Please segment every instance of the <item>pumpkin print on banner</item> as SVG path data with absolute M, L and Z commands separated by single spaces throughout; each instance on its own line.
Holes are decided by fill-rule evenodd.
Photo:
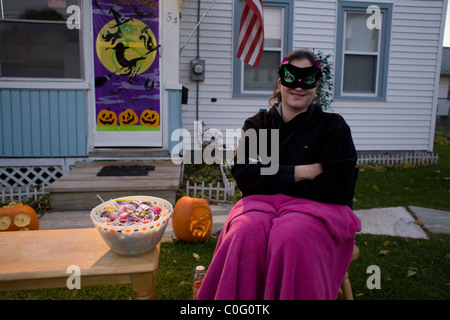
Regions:
M 97 124 L 100 126 L 116 126 L 117 124 L 117 117 L 116 113 L 108 109 L 109 110 L 102 110 L 98 113 L 97 120 Z
M 159 124 L 159 119 L 160 117 L 158 112 L 157 111 L 149 110 L 144 110 L 141 115 L 140 117 L 140 121 L 141 125 L 144 125 L 150 127 L 157 127 Z
M 127 109 L 122 112 L 119 115 L 120 124 L 124 126 L 134 125 L 134 124 L 138 123 L 138 117 L 136 113 L 131 109 Z
M 97 0 L 92 3 L 93 9 L 94 44 L 95 102 L 97 125 L 97 131 L 160 131 L 159 117 L 160 113 L 159 46 L 159 0 L 138 1 L 130 3 L 125 1 L 118 5 L 109 0 Z M 144 116 L 145 112 L 151 112 L 148 117 Z

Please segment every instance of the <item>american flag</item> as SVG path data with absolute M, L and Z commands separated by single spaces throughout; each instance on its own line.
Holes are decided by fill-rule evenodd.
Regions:
M 244 0 L 243 12 L 241 18 L 238 45 L 237 57 L 247 63 L 257 68 L 261 59 L 262 53 L 264 46 L 264 35 L 263 12 L 263 5 L 262 0 Z

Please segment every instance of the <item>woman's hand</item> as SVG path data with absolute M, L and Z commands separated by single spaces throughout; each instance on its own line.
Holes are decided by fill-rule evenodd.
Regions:
M 313 179 L 323 172 L 322 165 L 319 163 L 313 163 L 315 164 L 305 165 L 299 165 L 295 166 L 295 173 L 294 171 L 295 182 L 297 182 L 301 180 L 311 180 Z

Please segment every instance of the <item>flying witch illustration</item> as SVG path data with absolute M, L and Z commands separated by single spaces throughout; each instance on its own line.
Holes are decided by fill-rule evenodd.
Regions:
M 145 71 L 150 67 L 154 60 L 156 55 L 156 51 L 159 47 L 156 43 L 156 39 L 150 28 L 140 20 L 126 17 L 117 12 L 114 8 L 110 8 L 109 12 L 115 18 L 103 26 L 98 35 L 96 43 L 97 55 L 104 67 L 110 71 L 110 73 L 95 79 L 95 83 L 96 87 L 102 87 L 107 81 L 111 79 L 112 75 L 132 77 L 137 75 Z

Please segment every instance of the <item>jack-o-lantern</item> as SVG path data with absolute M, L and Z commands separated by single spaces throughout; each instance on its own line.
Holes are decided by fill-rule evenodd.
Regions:
M 153 110 L 145 110 L 141 113 L 140 120 L 140 124 L 143 125 L 150 127 L 156 127 L 159 125 L 159 121 L 160 117 L 158 112 Z
M 109 110 L 101 110 L 98 115 L 97 118 L 97 124 L 101 126 L 116 126 L 117 124 L 117 116 L 115 112 L 108 109 Z
M 34 209 L 27 205 L 20 203 L 11 203 L 8 205 L 0 208 L 0 231 L 14 231 L 35 230 L 39 230 L 39 220 L 36 213 Z
M 189 196 L 184 196 L 178 200 L 174 208 L 172 219 L 173 231 L 176 237 L 180 240 L 186 242 L 203 242 L 211 235 L 212 227 L 212 213 L 210 207 L 205 199 L 188 197 Z
M 139 118 L 135 112 L 131 109 L 127 109 L 125 110 L 119 114 L 119 120 L 121 125 L 126 126 L 134 125 L 134 124 L 138 123 L 139 119 Z

